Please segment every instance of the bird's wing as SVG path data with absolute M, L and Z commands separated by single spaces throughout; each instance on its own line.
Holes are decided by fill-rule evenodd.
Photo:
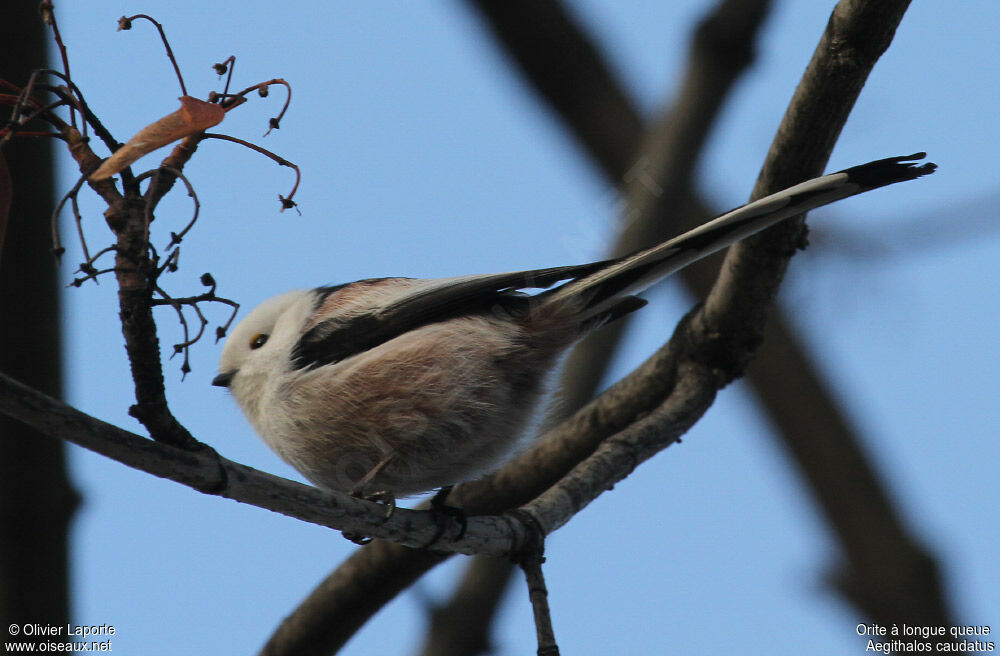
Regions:
M 558 282 L 587 276 L 608 265 L 612 260 L 579 265 L 494 274 L 475 275 L 431 280 L 414 286 L 409 292 L 364 314 L 347 317 L 335 317 L 318 323 L 303 334 L 293 351 L 293 363 L 296 368 L 306 369 L 336 362 L 375 347 L 416 328 L 465 314 L 497 308 L 506 311 L 519 311 L 531 300 L 518 290 L 547 288 Z M 317 289 L 322 300 L 348 285 Z M 366 282 L 377 283 L 382 279 L 374 279 Z

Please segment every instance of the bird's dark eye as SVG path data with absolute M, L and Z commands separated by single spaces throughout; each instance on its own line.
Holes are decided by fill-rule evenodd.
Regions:
M 267 341 L 270 335 L 264 334 L 256 334 L 251 340 L 249 345 L 251 349 L 255 350 L 261 348 Z

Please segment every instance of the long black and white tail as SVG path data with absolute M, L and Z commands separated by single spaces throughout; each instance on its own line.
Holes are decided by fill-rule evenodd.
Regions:
M 917 178 L 934 172 L 936 165 L 932 163 L 915 164 L 927 154 L 922 152 L 910 155 L 893 157 L 871 162 L 809 180 L 742 206 L 675 238 L 643 251 L 610 262 L 598 271 L 567 283 L 543 295 L 548 303 L 581 302 L 586 307 L 585 316 L 603 315 L 625 295 L 638 292 L 689 264 L 789 218 L 837 201 L 881 187 Z

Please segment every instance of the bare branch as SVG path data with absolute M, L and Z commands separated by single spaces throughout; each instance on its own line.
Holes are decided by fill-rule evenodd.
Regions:
M 625 198 L 619 238 L 609 253 L 614 258 L 649 247 L 696 225 L 692 210 L 692 178 L 706 139 L 734 84 L 754 58 L 754 41 L 770 5 L 769 0 L 723 0 L 697 24 L 690 47 L 681 86 L 669 108 L 653 119 L 640 144 L 634 164 L 619 173 L 613 181 L 621 186 Z M 572 412 L 594 397 L 619 341 L 630 323 L 629 316 L 585 338 L 571 353 L 563 368 L 560 386 L 564 412 Z M 696 275 L 714 280 L 717 261 L 686 269 L 680 274 L 688 285 Z M 713 215 L 696 217 L 701 221 Z
M 690 375 L 704 368 L 679 368 L 681 362 L 709 360 L 712 384 L 720 387 L 741 373 L 758 341 L 763 318 L 784 265 L 777 266 L 762 266 L 759 273 L 747 266 L 741 273 L 751 280 L 744 284 L 770 289 L 771 294 L 755 294 L 752 301 L 759 305 L 756 310 L 735 305 L 716 305 L 726 316 L 714 315 L 708 330 L 698 329 L 706 314 L 701 310 L 679 328 L 670 344 L 683 345 L 683 351 L 675 353 L 668 348 L 644 364 L 641 370 L 658 369 L 656 375 L 641 379 L 634 373 L 611 389 L 627 390 L 636 379 L 650 381 L 650 388 L 634 387 L 634 396 L 625 395 L 622 409 L 655 408 L 662 398 L 660 390 L 686 389 L 689 404 L 700 398 L 689 389 L 691 381 L 679 378 L 683 371 Z M 345 578 L 339 567 L 310 597 L 302 615 L 297 611 L 284 621 L 263 652 L 267 654 L 329 653 L 350 636 L 350 631 L 365 622 L 357 608 L 376 610 L 382 606 L 369 600 L 374 588 L 378 590 L 379 598 L 387 600 L 440 561 L 414 558 L 406 550 L 386 548 L 369 558 L 364 550 L 351 557 L 341 567 L 354 575 L 350 589 L 336 585 Z M 496 496 L 488 500 L 475 494 L 499 485 L 517 497 L 527 491 L 509 483 L 510 478 L 517 479 L 524 459 L 545 464 L 538 454 L 551 447 L 554 459 L 574 460 L 566 453 L 590 452 L 593 443 L 614 432 L 607 427 L 637 416 L 614 407 L 615 396 L 606 394 L 560 426 L 561 439 L 547 438 L 489 479 L 457 487 L 452 497 L 472 512 L 503 510 L 511 505 L 494 506 Z M 845 86 L 855 91 L 845 95 L 823 94 L 825 102 L 850 108 L 877 56 L 887 46 L 908 2 L 855 2 L 843 0 L 834 12 L 840 29 L 869 32 L 879 46 L 869 51 L 867 65 L 847 67 L 839 71 L 844 78 L 836 85 L 841 92 Z M 826 67 L 834 67 L 844 53 L 826 49 L 831 37 L 826 33 L 816 54 Z M 847 116 L 847 110 L 829 114 L 836 120 L 819 122 L 811 129 L 838 134 Z M 333 636 L 328 627 L 346 616 L 351 620 Z M 796 97 L 788 111 L 796 114 L 804 100 Z M 775 256 L 785 262 L 793 250 L 785 247 Z M 323 614 L 324 601 L 331 610 L 343 609 L 345 614 Z M 830 151 L 819 147 L 816 156 L 824 161 Z M 364 591 L 364 600 L 352 595 L 351 590 Z M 787 138 L 781 130 L 775 143 Z M 817 149 L 815 141 L 807 138 L 806 143 Z M 295 650 L 310 644 L 309 652 Z M 741 323 L 749 317 L 750 323 L 744 328 Z M 538 509 L 548 515 L 549 506 Z M 725 329 L 724 335 L 711 331 Z M 484 501 L 485 508 L 474 503 Z M 617 448 L 628 448 L 628 442 Z
M 545 559 L 540 555 L 522 559 L 520 565 L 524 572 L 534 616 L 538 646 L 537 652 L 538 656 L 558 656 L 560 652 L 555 639 L 550 610 L 548 603 L 547 590 L 542 570 L 542 565 Z
M 421 656 L 475 656 L 494 652 L 490 639 L 490 628 L 514 570 L 514 564 L 505 558 L 477 557 L 470 560 L 457 588 L 447 603 L 430 609 L 430 628 L 424 645 L 420 652 Z
M 632 166 L 642 130 L 642 119 L 601 54 L 559 0 L 467 0 L 487 22 L 487 26 L 516 62 L 524 76 L 570 128 L 572 133 L 609 178 L 616 180 Z
M 386 520 L 384 506 L 344 494 L 324 491 L 249 468 L 221 457 L 212 449 L 200 443 L 195 449 L 177 447 L 168 443 L 149 440 L 92 417 L 24 385 L 0 372 L 0 412 L 32 427 L 44 434 L 66 440 L 139 470 L 186 485 L 206 494 L 212 494 L 250 504 L 308 522 L 351 533 L 371 535 L 411 547 L 419 547 L 435 541 L 440 534 L 439 523 L 430 512 L 399 508 Z M 466 534 L 461 540 L 437 543 L 434 548 L 450 552 L 503 554 L 517 552 L 529 541 L 529 531 L 520 521 L 505 517 L 470 517 Z
M 78 180 L 67 194 L 63 196 L 53 212 L 51 219 L 52 249 L 58 260 L 66 249 L 62 246 L 58 230 L 58 217 L 67 200 L 72 200 L 72 206 L 76 222 L 80 235 L 82 247 L 88 262 L 91 258 L 87 254 L 87 247 L 83 237 L 81 222 L 82 222 L 76 198 L 83 185 L 87 180 L 89 173 L 85 172 Z
M 59 51 L 63 66 L 63 70 L 66 80 L 71 79 L 67 50 L 61 38 L 51 0 L 43 0 L 40 5 L 39 9 L 44 23 L 51 27 L 56 45 Z M 70 103 L 70 123 L 74 129 L 77 128 L 74 104 Z
M 922 606 L 932 611 L 944 607 L 931 556 L 912 539 L 859 444 L 856 431 L 832 398 L 809 356 L 782 315 L 777 311 L 767 324 L 762 356 L 755 359 L 747 372 L 754 389 L 812 487 L 851 561 L 849 579 L 869 582 L 872 597 L 881 586 L 872 572 L 879 571 L 883 579 L 906 580 L 908 568 L 916 587 L 910 597 L 897 599 L 899 608 Z M 660 213 L 649 213 L 647 222 L 630 208 L 628 219 L 633 219 L 614 252 L 618 254 L 656 243 L 715 214 L 687 190 L 673 187 L 673 192 L 661 195 L 673 202 Z M 619 321 L 586 339 L 568 358 L 563 378 L 574 383 L 563 387 L 564 406 L 571 409 L 590 398 L 598 384 L 611 348 L 628 320 Z M 830 70 L 829 79 L 837 79 L 835 67 L 842 64 L 842 72 L 857 63 L 852 53 L 876 46 L 864 33 L 866 22 L 845 20 L 848 11 L 861 10 L 862 5 L 841 3 L 827 34 L 836 26 L 844 33 L 862 31 L 841 43 L 846 57 L 828 51 L 828 62 L 818 68 Z M 738 64 L 740 58 L 731 56 L 743 48 L 729 48 L 726 39 L 707 39 L 708 56 L 699 55 L 698 41 L 705 39 L 709 23 L 705 21 L 692 48 L 693 61 L 701 60 L 704 72 L 721 67 L 705 80 L 724 80 L 729 65 Z M 702 298 L 707 294 L 716 276 L 717 264 L 708 261 L 681 271 L 684 282 Z M 833 88 L 815 102 L 815 111 L 801 122 L 797 138 L 807 142 L 825 105 L 834 108 L 842 88 Z M 687 136 L 698 132 L 678 124 L 680 144 L 661 136 L 664 151 L 683 161 Z M 872 550 L 875 544 L 895 545 L 881 553 L 912 554 L 885 564 Z M 655 180 L 683 180 L 685 167 L 671 171 L 672 165 L 664 168 L 669 176 L 651 175 Z M 882 11 L 889 15 L 899 7 L 866 5 L 869 18 Z M 722 3 L 733 5 L 734 17 L 741 11 L 753 11 L 749 3 Z M 682 90 L 678 95 L 678 104 L 698 97 Z M 682 88 L 705 94 L 706 88 L 688 84 L 689 76 Z M 785 159 L 788 169 L 809 176 L 795 163 Z M 632 123 L 628 112 L 619 120 L 624 127 Z M 870 564 L 856 570 L 856 563 L 863 561 Z M 886 24 L 879 16 L 871 25 Z M 729 21 L 717 21 L 716 28 L 727 25 Z M 569 126 L 575 125 L 573 119 L 563 116 Z M 790 399 L 810 399 L 808 405 Z M 602 152 L 592 143 L 590 153 Z M 690 106 L 700 112 L 698 101 Z M 846 78 L 854 79 L 850 69 Z M 577 129 L 578 138 L 586 134 Z M 654 136 L 647 143 L 657 143 Z M 601 164 L 608 171 L 607 160 Z

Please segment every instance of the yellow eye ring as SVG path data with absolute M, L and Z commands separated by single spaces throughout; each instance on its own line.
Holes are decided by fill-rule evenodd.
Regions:
M 259 333 L 254 336 L 249 343 L 249 347 L 253 350 L 259 349 L 261 347 L 268 341 L 269 335 Z

